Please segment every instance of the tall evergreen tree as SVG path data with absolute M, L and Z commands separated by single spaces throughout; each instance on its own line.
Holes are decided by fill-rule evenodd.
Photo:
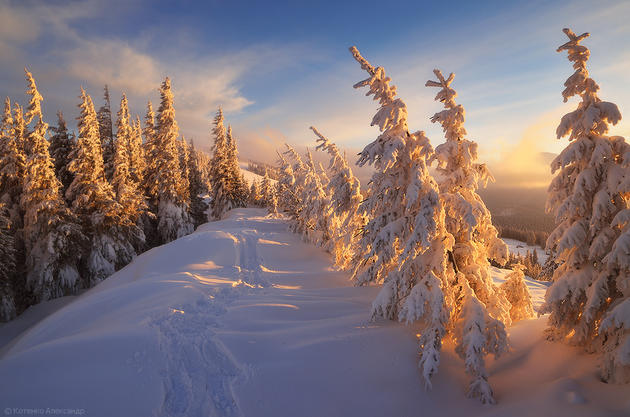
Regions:
M 568 136 L 569 144 L 552 162 L 552 171 L 556 174 L 549 187 L 547 208 L 554 214 L 557 226 L 547 239 L 547 246 L 554 254 L 558 266 L 553 275 L 553 284 L 546 293 L 543 311 L 549 313 L 550 336 L 602 353 L 601 378 L 605 381 L 623 383 L 630 382 L 630 256 L 630 158 L 630 146 L 623 137 L 606 135 L 610 124 L 617 124 L 621 119 L 621 113 L 615 104 L 603 101 L 597 95 L 600 86 L 590 77 L 586 66 L 590 53 L 588 48 L 579 43 L 590 34 L 577 35 L 569 29 L 563 29 L 569 40 L 558 48 L 558 52 L 566 51 L 575 71 L 567 80 L 562 94 L 565 102 L 574 95 L 581 99 L 576 109 L 562 117 L 556 132 L 558 138 Z
M 155 214 L 157 214 L 158 188 L 159 161 L 158 163 L 159 150 L 156 146 L 156 134 L 155 115 L 150 100 L 147 105 L 147 110 L 145 115 L 143 132 L 145 140 L 144 147 L 144 152 L 146 159 L 146 169 L 144 177 L 146 195 L 148 196 L 151 210 Z
M 72 205 L 73 212 L 79 216 L 84 232 L 90 240 L 84 252 L 85 285 L 90 287 L 104 279 L 116 270 L 130 262 L 135 255 L 134 245 L 141 239 L 141 233 L 125 214 L 123 208 L 116 200 L 114 190 L 105 177 L 102 148 L 99 136 L 99 125 L 91 97 L 81 87 L 79 126 L 79 137 L 69 168 L 75 177 L 66 194 Z
M 456 352 L 465 360 L 466 371 L 472 376 L 468 396 L 477 397 L 484 403 L 494 403 L 494 398 L 485 372 L 484 357 L 489 354 L 497 355 L 507 350 L 507 338 L 504 325 L 478 297 L 482 285 L 472 286 L 468 279 L 466 270 L 460 272 L 454 253 L 459 249 L 449 228 L 447 217 L 453 215 L 445 210 L 440 188 L 429 172 L 428 164 L 434 157 L 434 152 L 424 132 L 408 133 L 406 104 L 396 96 L 396 91 L 382 68 L 375 68 L 352 46 L 351 51 L 355 59 L 368 74 L 369 78 L 356 84 L 355 88 L 367 86 L 370 94 L 381 104 L 372 121 L 383 133 L 363 150 L 357 163 L 361 166 L 367 163 L 374 164 L 376 171 L 373 175 L 367 197 L 361 207 L 369 221 L 365 227 L 355 255 L 357 267 L 354 273 L 358 284 L 383 282 L 383 286 L 372 306 L 373 315 L 408 322 L 418 322 L 421 326 L 420 339 L 421 355 L 419 364 L 428 388 L 432 377 L 437 372 L 442 341 L 447 334 L 454 340 Z M 494 298 L 487 297 L 495 304 L 499 304 L 494 290 Z
M 25 118 L 26 124 L 35 121 L 33 129 L 28 132 L 29 155 L 26 161 L 23 192 L 21 199 L 21 204 L 25 214 L 23 224 L 27 274 L 26 279 L 27 288 L 31 291 L 37 301 L 45 300 L 73 292 L 79 287 L 79 274 L 77 266 L 83 238 L 80 228 L 75 219 L 66 206 L 59 192 L 61 185 L 55 174 L 53 165 L 49 152 L 49 145 L 45 137 L 48 126 L 43 120 L 41 108 L 42 97 L 30 72 L 26 71 L 26 76 L 29 86 L 30 101 Z
M 306 206 L 305 207 L 304 195 L 307 184 L 309 169 L 300 156 L 289 144 L 284 144 L 287 149 L 283 154 L 293 161 L 293 166 L 290 165 L 290 170 L 285 169 L 282 183 L 285 188 L 291 181 L 292 183 L 290 187 L 295 196 L 293 209 L 290 213 L 292 220 L 290 224 L 289 229 L 294 232 L 299 234 L 306 235 L 308 231 L 308 219 L 305 212 Z
M 5 102 L 4 111 L 0 127 L 0 203 L 3 203 L 8 211 L 10 220 L 15 231 L 22 227 L 22 214 L 20 210 L 20 197 L 22 193 L 22 188 L 25 166 L 25 158 L 20 145 L 23 141 L 23 136 L 24 130 L 20 107 L 16 105 L 16 118 L 14 121 L 11 111 L 11 105 L 8 97 Z
M 12 286 L 13 282 L 13 276 L 15 273 L 16 260 L 15 255 L 14 239 L 10 230 L 10 221 L 6 214 L 4 205 L 0 203 L 0 322 L 13 319 L 16 315 L 15 299 Z
M 233 203 L 233 207 L 244 207 L 246 203 L 248 192 L 246 183 L 243 178 L 239 164 L 237 144 L 232 132 L 231 126 L 228 126 L 227 135 L 227 142 L 228 178 L 229 198 Z
M 104 85 L 104 105 L 97 111 L 97 118 L 99 126 L 99 136 L 103 151 L 104 167 L 105 173 L 107 180 L 111 180 L 113 173 L 113 161 L 115 152 L 114 147 L 113 119 L 112 117 L 110 96 L 108 86 Z
M 190 152 L 188 172 L 189 174 L 189 192 L 191 204 L 190 206 L 191 216 L 196 227 L 208 221 L 207 211 L 208 207 L 202 196 L 208 192 L 208 190 L 203 181 L 203 174 L 200 165 L 200 156 L 194 145 L 192 138 L 190 144 Z
M 178 194 L 181 195 L 186 204 L 190 207 L 190 177 L 189 166 L 191 157 L 189 148 L 187 143 L 184 137 L 182 136 L 181 140 L 176 141 L 181 176 L 181 180 L 178 186 Z
M 213 154 L 211 161 L 210 174 L 210 180 L 212 188 L 211 193 L 212 202 L 211 203 L 211 214 L 214 219 L 219 219 L 228 211 L 234 207 L 233 203 L 230 199 L 229 186 L 229 162 L 228 158 L 229 146 L 226 130 L 224 124 L 224 115 L 220 107 L 215 117 L 213 130 L 214 138 L 214 143 L 212 148 Z
M 261 198 L 263 206 L 267 206 L 271 200 L 272 188 L 273 184 L 272 184 L 268 174 L 268 171 L 265 167 L 265 173 L 261 182 Z
M 143 187 L 146 168 L 147 163 L 146 162 L 142 140 L 142 132 L 141 123 L 139 117 L 137 116 L 132 128 L 132 133 L 129 144 L 129 162 L 131 179 L 141 187 Z M 140 191 L 144 194 L 144 190 Z
M 140 189 L 140 184 L 136 182 L 132 175 L 131 158 L 131 146 L 135 139 L 136 133 L 130 123 L 130 118 L 127 99 L 124 93 L 121 100 L 120 109 L 117 114 L 116 128 L 117 127 L 116 137 L 114 145 L 114 171 L 111 183 L 115 192 L 116 198 L 122 209 L 122 215 L 130 224 L 136 224 L 146 207 L 144 196 Z M 138 233 L 138 240 L 135 244 L 136 248 L 144 244 L 144 237 L 143 233 Z
M 457 93 L 450 85 L 455 77 L 453 73 L 446 80 L 437 68 L 434 72 L 439 81 L 427 81 L 426 86 L 440 88 L 434 100 L 443 102 L 445 109 L 432 117 L 430 121 L 440 123 L 445 133 L 446 141 L 437 147 L 431 161 L 437 161 L 438 183 L 441 202 L 444 208 L 446 229 L 453 238 L 452 261 L 456 269 L 458 284 L 466 288 L 465 292 L 453 294 L 456 301 L 452 313 L 463 326 L 456 329 L 463 343 L 456 348 L 457 352 L 466 362 L 467 371 L 473 378 L 468 392 L 469 396 L 479 397 L 482 402 L 494 402 L 492 391 L 488 383 L 483 357 L 488 353 L 499 354 L 507 348 L 507 335 L 504 327 L 511 324 L 511 305 L 506 296 L 493 282 L 488 270 L 489 266 L 488 257 L 504 265 L 508 258 L 507 246 L 498 236 L 497 231 L 492 224 L 490 212 L 477 192 L 479 182 L 486 184 L 488 180 L 493 179 L 485 165 L 477 163 L 477 143 L 465 138 L 466 132 L 463 125 L 465 112 L 463 107 L 455 102 Z M 475 336 L 489 333 L 496 344 L 492 346 Z
M 178 126 L 175 117 L 170 79 L 167 77 L 160 88 L 161 102 L 158 112 L 155 139 L 157 169 L 158 201 L 158 232 L 163 242 L 169 242 L 192 232 L 193 226 L 188 210 L 187 196 L 179 185 L 182 180 L 182 176 L 177 147 Z
M 300 203 L 299 198 L 294 188 L 296 181 L 292 165 L 290 163 L 281 153 L 277 152 L 278 158 L 278 162 L 280 169 L 280 177 L 278 183 L 278 205 L 280 209 L 288 214 L 292 219 L 296 219 Z
M 70 155 L 74 148 L 75 144 L 74 138 L 69 135 L 65 121 L 62 112 L 58 110 L 57 114 L 58 120 L 57 126 L 50 129 L 53 133 L 50 138 L 50 154 L 54 161 L 55 172 L 62 185 L 62 195 L 65 195 L 65 192 L 73 180 L 73 175 L 68 169 L 68 165 L 70 161 Z
M 365 224 L 364 217 L 358 214 L 360 205 L 363 198 L 361 193 L 359 180 L 354 176 L 346 158 L 339 150 L 337 146 L 326 138 L 316 128 L 310 127 L 317 137 L 317 142 L 322 142 L 316 147 L 329 153 L 330 157 L 329 169 L 332 175 L 326 187 L 327 194 L 330 195 L 331 242 L 328 248 L 334 257 L 336 266 L 343 269 L 348 267 L 360 231 Z

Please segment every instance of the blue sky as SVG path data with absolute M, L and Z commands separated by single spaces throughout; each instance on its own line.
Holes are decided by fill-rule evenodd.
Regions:
M 565 55 L 554 52 L 566 40 L 560 29 L 569 26 L 577 32 L 590 31 L 591 37 L 584 43 L 591 48 L 590 75 L 602 86 L 600 98 L 617 103 L 624 115 L 630 110 L 630 2 L 585 1 L 569 2 L 530 1 L 526 2 L 392 2 L 294 1 L 290 2 L 200 1 L 0 1 L 0 95 L 24 102 L 23 66 L 33 71 L 44 98 L 44 110 L 51 123 L 57 109 L 62 109 L 69 119 L 76 118 L 79 88 L 82 84 L 100 106 L 103 83 L 110 85 L 115 110 L 122 92 L 128 93 L 133 112 L 142 115 L 147 98 L 157 102 L 157 86 L 166 74 L 172 78 L 178 120 L 182 133 L 206 147 L 210 145 L 209 128 L 212 115 L 221 104 L 238 137 L 242 157 L 273 161 L 274 150 L 284 142 L 312 146 L 314 139 L 307 126 L 314 125 L 352 154 L 379 134 L 369 124 L 377 105 L 351 86 L 365 77 L 346 49 L 355 44 L 369 61 L 385 68 L 409 109 L 411 129 L 426 130 L 435 146 L 443 140 L 440 130 L 428 118 L 441 107 L 433 99 L 435 92 L 423 86 L 435 67 L 456 74 L 454 85 L 466 110 L 468 135 L 479 142 L 481 159 L 488 160 L 506 184 L 524 176 L 545 180 L 547 167 L 535 160 L 538 151 L 558 152 L 564 142 L 555 140 L 554 131 L 560 116 L 576 105 L 574 101 L 563 106 L 561 95 L 563 81 L 573 72 Z M 612 133 L 630 136 L 630 125 L 622 122 Z

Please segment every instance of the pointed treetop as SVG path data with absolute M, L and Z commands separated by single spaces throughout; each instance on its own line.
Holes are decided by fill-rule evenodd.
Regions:
M 62 130 L 66 130 L 67 129 L 65 120 L 63 114 L 61 110 L 59 110 L 57 111 L 58 123 L 58 128 Z
M 563 50 L 569 50 L 577 47 L 582 40 L 590 36 L 590 33 L 586 32 L 578 36 L 569 28 L 564 28 L 563 31 L 569 39 L 569 41 L 557 48 L 557 52 L 561 52 Z
M 454 79 L 455 74 L 451 72 L 449 76 L 446 80 L 439 69 L 434 69 L 433 71 L 439 81 L 428 80 L 425 85 L 427 87 L 440 87 L 443 89 L 436 95 L 435 100 L 444 103 L 446 108 L 454 108 L 456 105 L 455 100 L 454 100 L 457 95 L 456 91 L 452 88 L 450 86 Z
M 362 69 L 366 71 L 371 75 L 375 75 L 376 71 L 375 67 L 370 64 L 360 53 L 356 47 L 357 46 L 351 46 L 349 49 L 355 60 L 360 64 Z
M 40 120 L 43 119 L 41 107 L 41 102 L 43 99 L 37 88 L 35 81 L 31 73 L 25 67 L 25 76 L 27 80 L 28 84 L 28 89 L 27 94 L 31 96 L 29 104 L 25 116 L 25 120 L 26 124 L 30 124 L 35 116 L 39 116 Z
M 13 124 L 13 120 L 11 112 L 11 105 L 10 98 L 6 96 L 3 116 L 2 119 L 3 126 L 6 127 Z

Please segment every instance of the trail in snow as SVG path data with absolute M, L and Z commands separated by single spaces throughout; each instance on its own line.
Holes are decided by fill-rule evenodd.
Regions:
M 519 417 L 532 415 L 611 416 L 629 415 L 630 405 L 628 387 L 602 384 L 597 378 L 595 358 L 561 344 L 544 341 L 544 318 L 527 321 L 509 329 L 513 350 L 501 358 L 488 360 L 489 378 L 500 404 L 490 408 L 465 398 L 467 380 L 462 363 L 448 342 L 443 347 L 440 370 L 434 379 L 432 391 L 424 391 L 417 364 L 416 327 L 388 321 L 368 322 L 369 307 L 379 288 L 373 287 L 353 288 L 347 274 L 332 270 L 328 254 L 288 232 L 285 220 L 269 218 L 263 209 L 232 210 L 226 220 L 205 224 L 193 234 L 143 254 L 120 272 L 83 294 L 11 342 L 0 360 L 0 407 L 59 408 L 84 409 L 89 416 L 355 416 L 367 417 L 427 415 L 454 416 L 507 415 Z M 545 285 L 527 281 L 536 304 L 541 303 Z M 493 278 L 500 282 L 506 271 L 492 269 Z

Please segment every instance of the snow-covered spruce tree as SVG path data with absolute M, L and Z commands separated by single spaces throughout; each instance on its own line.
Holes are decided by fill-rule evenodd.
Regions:
M 190 192 L 189 165 L 190 153 L 187 142 L 183 136 L 182 136 L 181 140 L 176 141 L 181 177 L 181 181 L 178 185 L 178 194 L 182 196 L 189 208 L 190 206 Z
M 170 79 L 167 77 L 160 87 L 161 103 L 158 111 L 155 138 L 155 146 L 157 154 L 157 174 L 156 183 L 158 187 L 158 209 L 157 213 L 158 225 L 158 233 L 164 243 L 171 241 L 193 232 L 193 223 L 189 213 L 187 189 L 185 195 L 183 188 L 178 185 L 182 183 L 182 175 L 177 146 L 178 127 L 175 117 L 175 110 L 173 104 L 173 97 Z
M 267 206 L 271 199 L 272 192 L 272 188 L 273 184 L 272 184 L 268 174 L 268 170 L 265 168 L 265 173 L 261 182 L 260 190 L 261 196 L 261 206 Z
M 14 121 L 11 111 L 11 105 L 8 97 L 5 102 L 4 111 L 0 127 L 0 203 L 4 204 L 7 211 L 14 231 L 22 226 L 22 214 L 20 210 L 20 197 L 22 192 L 22 188 L 25 165 L 25 157 L 23 153 L 21 143 L 23 142 L 24 122 L 21 116 L 21 108 L 16 105 L 16 120 Z M 11 234 L 15 235 L 15 231 Z
M 330 156 L 329 170 L 331 177 L 326 187 L 327 193 L 330 197 L 330 203 L 332 210 L 331 219 L 335 221 L 330 223 L 335 226 L 331 233 L 331 243 L 328 248 L 334 256 L 336 266 L 346 270 L 352 257 L 352 251 L 360 231 L 365 224 L 364 217 L 358 214 L 359 208 L 363 198 L 361 194 L 359 180 L 354 176 L 346 158 L 339 150 L 336 145 L 321 134 L 315 127 L 311 127 L 317 138 L 318 145 L 317 149 L 328 152 Z
M 306 161 L 307 170 L 305 180 L 305 185 L 303 193 L 303 197 L 304 207 L 300 214 L 303 218 L 303 221 L 307 226 L 305 237 L 311 242 L 321 246 L 327 246 L 331 236 L 330 234 L 331 228 L 330 223 L 332 212 L 329 198 L 325 191 L 321 175 L 318 171 L 309 148 L 307 148 Z
M 562 117 L 556 132 L 559 139 L 567 135 L 570 143 L 552 162 L 552 172 L 556 174 L 549 187 L 547 209 L 554 214 L 557 226 L 547 239 L 547 246 L 555 255 L 555 261 L 559 264 L 553 275 L 553 284 L 546 293 L 543 311 L 549 313 L 550 336 L 602 353 L 601 379 L 606 382 L 630 383 L 630 180 L 630 147 L 623 137 L 606 135 L 610 124 L 616 124 L 622 117 L 615 103 L 601 101 L 597 95 L 599 87 L 589 75 L 586 65 L 590 51 L 579 43 L 588 36 L 588 32 L 578 36 L 569 29 L 563 30 L 570 40 L 558 48 L 558 52 L 566 50 L 576 72 L 567 79 L 563 93 L 565 103 L 572 96 L 579 96 L 581 100 L 576 109 Z
M 148 208 L 144 213 L 140 220 L 140 225 L 144 232 L 147 246 L 152 247 L 161 244 L 161 239 L 158 233 L 157 226 L 158 198 L 158 167 L 159 165 L 158 158 L 160 151 L 156 146 L 155 137 L 156 132 L 155 115 L 153 109 L 152 104 L 149 100 L 147 104 L 147 109 L 144 120 L 144 127 L 142 132 L 144 136 L 144 142 L 142 148 L 145 163 L 143 179 L 141 183 L 145 195 Z
M 454 78 L 452 72 L 446 80 L 437 68 L 434 72 L 439 81 L 427 81 L 426 86 L 441 88 L 434 99 L 443 103 L 446 109 L 432 116 L 431 121 L 441 123 L 447 141 L 437 147 L 431 161 L 437 161 L 436 169 L 441 201 L 446 215 L 445 222 L 447 231 L 454 239 L 452 255 L 457 274 L 457 282 L 466 289 L 455 296 L 454 310 L 451 314 L 456 317 L 455 339 L 460 341 L 455 351 L 466 361 L 467 371 L 473 378 L 467 395 L 480 398 L 482 402 L 494 402 L 484 366 L 484 356 L 489 353 L 500 354 L 507 349 L 507 336 L 504 327 L 512 324 L 511 305 L 506 296 L 493 282 L 488 270 L 490 258 L 503 265 L 508 259 L 508 250 L 491 221 L 491 215 L 477 192 L 479 181 L 484 184 L 493 179 L 485 164 L 477 163 L 477 143 L 465 138 L 466 132 L 463 125 L 465 112 L 463 107 L 455 102 L 457 94 L 450 86 Z M 515 314 L 520 310 L 514 309 Z
M 431 378 L 437 371 L 442 340 L 449 326 L 450 306 L 453 301 L 452 288 L 455 274 L 447 256 L 452 244 L 452 237 L 445 231 L 444 212 L 440 204 L 438 187 L 428 170 L 427 160 L 432 154 L 432 148 L 424 133 L 420 131 L 411 134 L 408 129 L 406 104 L 396 96 L 396 88 L 392 86 L 382 67 L 375 68 L 352 46 L 351 53 L 370 77 L 356 84 L 354 88 L 369 87 L 368 95 L 379 101 L 380 107 L 372 121 L 372 125 L 377 125 L 382 133 L 360 153 L 358 165 L 372 164 L 376 169 L 369 184 L 368 195 L 360 207 L 360 212 L 369 219 L 355 250 L 353 277 L 358 285 L 383 282 L 383 286 L 372 306 L 372 316 L 409 322 L 418 321 L 422 326 L 420 341 L 421 355 L 419 363 L 427 387 L 431 386 Z M 476 329 L 483 335 L 484 326 Z M 484 346 L 470 346 L 476 348 L 482 350 Z
M 147 105 L 147 111 L 145 115 L 143 132 L 145 141 L 144 144 L 144 152 L 146 159 L 146 169 L 144 177 L 145 192 L 148 197 L 151 210 L 154 214 L 157 214 L 158 190 L 158 162 L 159 150 L 156 146 L 155 138 L 156 134 L 155 117 L 151 101 Z
M 104 97 L 103 95 L 104 105 L 97 111 L 97 116 L 99 127 L 99 135 L 103 151 L 102 150 L 103 156 L 105 173 L 107 180 L 111 180 L 114 171 L 113 162 L 115 150 L 114 147 L 113 119 L 111 109 L 111 102 L 108 87 L 106 84 L 104 87 Z
M 196 150 L 192 138 L 190 144 L 190 156 L 188 160 L 190 207 L 191 216 L 194 222 L 195 227 L 207 222 L 208 218 L 207 214 L 208 206 L 202 197 L 209 191 L 204 183 L 202 170 L 200 164 L 200 152 Z
M 510 305 L 493 282 L 488 270 L 489 266 L 488 258 L 504 265 L 508 258 L 508 247 L 498 236 L 498 232 L 492 224 L 490 212 L 477 192 L 479 182 L 486 184 L 488 180 L 494 180 L 485 164 L 477 163 L 477 143 L 466 138 L 466 131 L 464 127 L 464 108 L 455 102 L 458 93 L 450 86 L 454 78 L 453 73 L 446 80 L 437 68 L 434 72 L 439 81 L 427 81 L 426 86 L 441 88 L 434 99 L 443 103 L 446 109 L 437 113 L 431 118 L 432 122 L 441 124 L 446 138 L 446 142 L 436 147 L 432 160 L 437 162 L 437 179 L 440 190 L 440 196 L 445 210 L 447 231 L 455 238 L 453 256 L 459 272 L 463 273 L 476 296 L 486 307 L 491 315 L 507 325 L 511 324 L 509 313 Z
M 513 272 L 506 276 L 506 281 L 500 285 L 500 289 L 511 304 L 510 312 L 510 316 L 513 323 L 525 319 L 533 318 L 535 314 L 534 312 L 530 293 L 525 283 L 524 266 L 520 264 L 516 264 L 512 266 Z
M 14 239 L 10 229 L 10 219 L 5 215 L 6 211 L 4 205 L 0 203 L 0 322 L 12 320 L 16 315 L 16 309 L 13 290 L 13 276 L 15 272 L 16 260 L 15 254 Z
M 75 292 L 79 285 L 78 264 L 84 237 L 76 220 L 66 206 L 60 194 L 61 185 L 55 174 L 52 160 L 49 153 L 49 143 L 45 138 L 48 126 L 43 120 L 41 108 L 42 95 L 38 92 L 32 73 L 26 71 L 30 101 L 25 117 L 26 124 L 35 123 L 32 129 L 27 129 L 28 134 L 29 154 L 26 160 L 21 206 L 24 213 L 23 234 L 26 257 L 26 286 L 37 302 Z
M 219 219 L 228 211 L 238 206 L 234 198 L 234 191 L 233 187 L 234 183 L 233 161 L 231 159 L 232 155 L 232 139 L 229 140 L 224 123 L 223 109 L 219 109 L 215 117 L 213 130 L 214 138 L 214 143 L 212 148 L 213 154 L 211 162 L 210 174 L 211 178 L 210 181 L 212 186 L 211 195 L 212 200 L 211 205 L 211 216 L 215 219 Z
M 278 205 L 279 209 L 288 214 L 293 220 L 296 217 L 299 205 L 299 199 L 297 194 L 294 189 L 294 185 L 296 181 L 295 178 L 292 165 L 287 160 L 281 153 L 277 152 L 280 171 L 280 177 L 278 181 L 278 188 L 277 192 L 278 198 Z
M 246 205 L 248 193 L 246 181 L 244 181 L 240 168 L 238 157 L 238 150 L 236 140 L 233 136 L 231 126 L 228 126 L 227 135 L 227 148 L 228 170 L 228 181 L 230 193 L 230 199 L 234 202 L 233 207 L 245 207 Z
M 269 198 L 267 202 L 268 213 L 272 216 L 277 216 L 278 214 L 278 189 L 277 182 L 276 184 L 272 184 Z
M 69 135 L 65 121 L 62 112 L 58 110 L 57 115 L 58 119 L 57 126 L 50 129 L 53 133 L 50 138 L 50 154 L 54 161 L 55 172 L 62 185 L 62 195 L 64 195 L 66 190 L 72 182 L 73 178 L 72 174 L 68 169 L 68 165 L 70 161 L 69 157 L 74 147 L 74 138 Z
M 258 206 L 260 205 L 261 197 L 260 188 L 257 180 L 253 178 L 250 188 L 249 196 L 248 200 L 250 204 L 254 206 Z
M 140 119 L 137 116 L 132 127 L 132 133 L 129 144 L 129 163 L 131 179 L 143 189 L 144 177 L 146 169 L 146 162 L 142 140 L 142 131 Z M 145 195 L 144 194 L 143 190 L 140 191 Z
M 89 240 L 83 251 L 84 285 L 89 288 L 101 281 L 131 261 L 136 254 L 134 246 L 142 237 L 141 231 L 131 222 L 124 209 L 116 200 L 114 189 L 105 178 L 102 147 L 99 135 L 99 126 L 91 97 L 81 88 L 78 125 L 79 133 L 77 144 L 73 152 L 69 169 L 74 175 L 74 179 L 66 193 L 67 199 L 72 202 L 72 210 L 79 218 L 84 232 Z
M 300 156 L 290 145 L 285 144 L 286 150 L 284 154 L 293 161 L 293 165 L 289 165 L 291 172 L 292 183 L 289 188 L 294 197 L 293 201 L 295 204 L 289 214 L 291 217 L 289 228 L 292 232 L 304 235 L 308 232 L 307 222 L 308 218 L 304 212 L 305 206 L 304 196 L 308 171 L 308 167 L 305 165 Z M 283 189 L 287 190 L 288 182 L 287 171 L 283 168 Z
M 127 98 L 123 92 L 119 111 L 117 112 L 116 129 L 116 134 L 114 144 L 113 171 L 111 183 L 117 200 L 122 211 L 120 215 L 124 218 L 124 222 L 131 225 L 137 224 L 142 214 L 146 208 L 146 202 L 139 183 L 132 177 L 131 154 L 132 144 L 135 139 L 136 133 L 130 123 L 130 118 Z M 134 234 L 134 240 L 131 242 L 138 251 L 142 249 L 145 241 L 143 230 L 137 229 Z

